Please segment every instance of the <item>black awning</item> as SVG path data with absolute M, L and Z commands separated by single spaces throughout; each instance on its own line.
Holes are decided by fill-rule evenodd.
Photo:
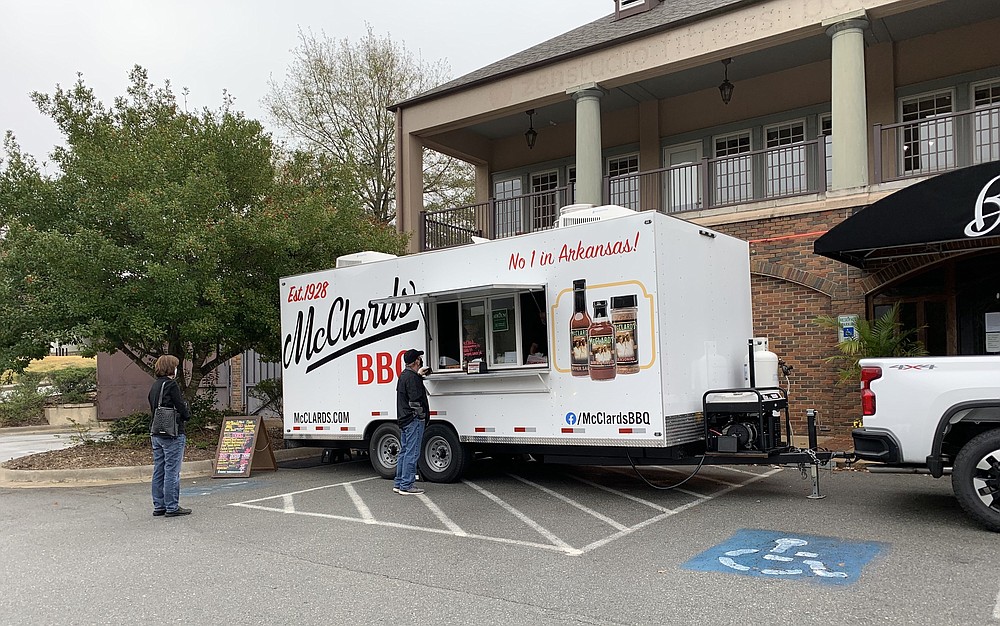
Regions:
M 861 210 L 814 241 L 814 252 L 862 268 L 870 261 L 958 249 L 993 247 L 1000 246 L 1000 160 L 939 175 L 901 189 Z

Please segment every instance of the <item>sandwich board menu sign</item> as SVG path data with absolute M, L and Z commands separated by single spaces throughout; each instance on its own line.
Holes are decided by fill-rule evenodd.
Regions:
M 233 417 L 224 419 L 220 429 L 219 441 L 215 457 L 213 478 L 236 477 L 249 477 L 252 469 L 265 469 L 276 470 L 277 466 L 267 431 L 260 417 Z

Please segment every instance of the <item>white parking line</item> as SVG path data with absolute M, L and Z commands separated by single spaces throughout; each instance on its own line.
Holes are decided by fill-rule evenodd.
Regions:
M 483 495 L 490 499 L 542 535 L 554 545 L 559 547 L 568 554 L 579 554 L 577 550 L 559 538 L 523 513 L 501 499 L 499 497 L 480 486 L 467 480 L 462 480 L 462 482 L 479 492 Z
M 992 616 L 994 620 L 1000 620 L 1000 590 L 998 592 Z
M 344 487 L 365 523 L 373 523 L 376 521 L 372 513 L 351 484 L 346 484 Z
M 467 536 L 467 533 L 464 531 L 452 520 L 425 494 L 420 494 L 419 497 L 423 502 L 440 521 L 454 534 L 458 536 Z
M 376 520 L 371 511 L 354 488 L 355 484 L 377 479 L 377 476 L 323 486 L 236 503 L 229 505 L 257 510 L 292 514 L 447 535 L 553 551 L 572 556 L 582 555 L 662 520 L 781 471 L 782 467 L 776 467 L 767 472 L 759 474 L 755 473 L 744 483 L 734 483 L 708 496 L 678 489 L 693 496 L 693 500 L 674 509 L 670 509 L 626 493 L 574 476 L 569 477 L 615 495 L 662 512 L 632 526 L 627 527 L 553 490 L 517 476 L 512 477 L 568 504 L 613 526 L 618 531 L 578 549 L 570 545 L 514 507 L 486 489 L 467 480 L 461 481 L 499 505 L 550 542 L 546 543 L 467 533 L 453 521 L 425 494 L 418 496 L 446 528 L 416 526 L 408 524 Z M 296 509 L 294 496 L 332 487 L 344 487 L 361 517 L 302 511 Z M 993 618 L 1000 620 L 1000 594 L 998 594 Z M 255 504 L 276 499 L 275 506 Z
M 742 484 L 734 485 L 712 495 L 699 500 L 695 500 L 670 511 L 646 520 L 609 536 L 591 543 L 579 550 L 579 554 L 584 554 L 659 521 L 688 509 L 725 494 L 736 489 L 779 472 L 782 468 L 775 468 L 764 474 L 759 474 Z
M 273 499 L 282 498 L 289 496 L 293 496 L 305 493 L 327 489 L 379 479 L 381 477 L 375 476 L 356 480 L 348 481 L 317 487 L 271 496 L 246 501 L 241 504 L 260 502 Z
M 750 471 L 735 467 L 722 465 L 718 465 L 716 466 L 712 466 L 713 468 L 725 470 L 732 472 L 751 475 L 752 476 L 756 476 L 760 473 Z
M 672 487 L 667 490 L 688 495 L 702 500 L 712 498 L 710 496 L 689 490 L 678 487 Z M 632 477 L 634 475 L 630 468 L 624 468 L 612 467 L 614 468 L 607 468 L 621 475 Z
M 738 486 L 740 483 L 735 483 L 711 476 L 698 473 L 698 477 L 702 479 L 728 486 Z M 690 474 L 691 472 L 670 467 L 656 465 L 651 467 L 664 470 L 675 473 L 686 474 Z
M 507 474 L 511 477 L 523 483 L 533 487 L 574 507 L 606 523 L 620 531 L 628 528 L 620 523 L 570 498 L 552 490 L 528 480 L 513 474 Z
M 642 504 L 646 506 L 662 512 L 673 512 L 673 509 L 661 506 L 643 499 L 585 479 L 570 475 L 569 477 L 580 482 L 628 500 Z

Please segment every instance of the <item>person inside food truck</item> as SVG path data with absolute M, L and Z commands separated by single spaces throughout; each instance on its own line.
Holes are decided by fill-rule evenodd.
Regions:
M 529 346 L 525 358 L 525 364 L 530 365 L 547 364 L 547 345 L 546 336 L 547 330 L 546 315 L 544 306 L 541 307 L 535 307 L 537 312 L 537 322 L 529 324 L 528 321 L 532 316 L 525 316 L 526 338 L 524 345 Z
M 485 340 L 483 336 L 482 328 L 477 320 L 469 318 L 465 318 L 463 325 L 464 330 L 463 337 L 463 363 L 467 367 L 468 363 L 474 360 L 485 358 Z

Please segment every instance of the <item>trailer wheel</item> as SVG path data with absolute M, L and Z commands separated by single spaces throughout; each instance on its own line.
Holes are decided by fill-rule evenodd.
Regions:
M 993 429 L 977 436 L 968 442 L 960 451 L 955 460 L 952 476 L 953 489 L 959 502 L 966 513 L 992 531 L 1000 532 L 1000 429 Z
M 463 474 L 468 457 L 466 450 L 461 444 L 454 430 L 448 426 L 441 424 L 430 424 L 425 431 L 418 464 L 421 477 L 431 482 L 444 483 L 457 481 Z
M 369 454 L 371 465 L 379 476 L 386 479 L 395 479 L 397 459 L 400 451 L 400 437 L 398 425 L 391 423 L 383 423 L 374 431 L 369 444 Z

